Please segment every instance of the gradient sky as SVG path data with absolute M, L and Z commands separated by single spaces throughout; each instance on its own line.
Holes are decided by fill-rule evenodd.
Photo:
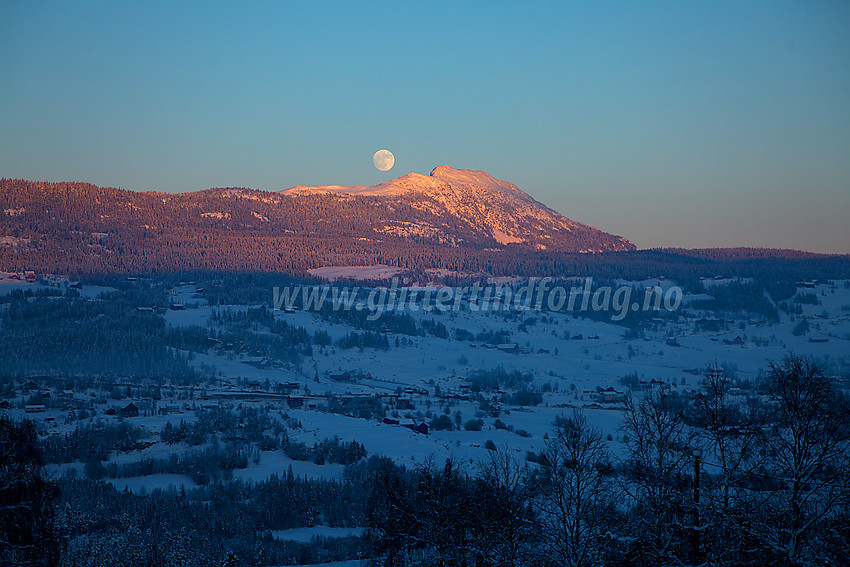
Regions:
M 43 2 L 0 0 L 0 176 L 51 181 L 75 180 L 137 190 L 185 191 L 233 185 L 274 191 L 296 185 L 373 184 L 414 171 L 427 174 L 437 164 L 481 170 L 511 182 L 568 217 L 625 236 L 641 247 L 759 246 L 850 253 L 850 1 L 805 1 L 506 3 L 298 2 L 252 3 L 249 7 L 210 2 Z M 396 166 L 385 174 L 372 167 L 371 156 L 380 147 L 394 151 Z

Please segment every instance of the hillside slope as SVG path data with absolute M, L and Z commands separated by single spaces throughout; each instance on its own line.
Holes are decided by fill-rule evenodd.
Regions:
M 1 179 L 0 187 L 0 267 L 9 270 L 28 269 L 57 272 L 143 272 L 183 270 L 247 270 L 296 272 L 328 264 L 385 263 L 414 270 L 436 267 L 467 271 L 484 269 L 497 272 L 515 272 L 516 258 L 524 255 L 627 251 L 636 249 L 628 240 L 571 220 L 541 204 L 515 186 L 482 172 L 439 166 L 428 176 L 413 173 L 373 187 L 296 187 L 278 193 L 239 188 L 214 189 L 182 194 L 129 191 L 80 183 L 47 183 Z

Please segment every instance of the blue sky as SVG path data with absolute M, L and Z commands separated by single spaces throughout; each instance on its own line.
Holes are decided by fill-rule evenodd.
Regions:
M 51 181 L 77 180 L 137 190 L 184 191 L 231 185 L 273 190 L 304 184 L 372 184 L 413 171 L 427 173 L 438 164 L 482 170 L 509 181 L 569 217 L 627 237 L 641 247 L 765 246 L 850 254 L 850 5 L 847 1 L 506 3 L 298 2 L 253 3 L 246 7 L 210 2 L 24 2 L 0 1 L 0 176 Z M 397 165 L 385 174 L 372 167 L 371 155 L 382 147 L 394 151 Z

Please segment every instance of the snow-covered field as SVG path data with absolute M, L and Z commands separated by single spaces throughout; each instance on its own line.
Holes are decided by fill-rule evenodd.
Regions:
M 306 543 L 317 537 L 330 538 L 361 537 L 366 529 L 362 528 L 339 528 L 323 526 L 310 527 L 273 531 L 272 536 L 281 540 L 293 541 Z
M 47 290 L 52 289 L 65 291 L 69 285 L 75 283 L 74 281 L 65 276 L 44 275 L 36 278 L 34 273 L 28 281 L 27 277 L 27 273 L 4 272 L 0 271 L 0 295 L 4 295 L 16 290 L 26 291 L 29 290 L 35 292 L 39 290 Z M 80 296 L 90 299 L 94 299 L 104 292 L 115 291 L 115 288 L 103 286 L 94 286 L 88 285 L 79 290 Z
M 218 372 L 221 393 L 238 392 L 237 383 L 298 383 L 287 395 L 305 400 L 303 407 L 288 407 L 285 397 L 261 398 L 237 394 L 232 401 L 212 401 L 241 406 L 277 404 L 279 414 L 300 422 L 301 428 L 289 430 L 290 438 L 310 445 L 331 437 L 362 443 L 369 455 L 383 455 L 410 466 L 452 458 L 472 469 L 489 456 L 485 443 L 509 447 L 520 457 L 542 450 L 555 417 L 580 408 L 609 441 L 610 450 L 616 454 L 621 450 L 622 399 L 601 399 L 598 388 L 614 388 L 616 395 L 628 391 L 622 377 L 635 373 L 642 382 L 660 381 L 673 391 L 686 392 L 700 386 L 699 370 L 717 361 L 741 380 L 754 380 L 766 371 L 771 361 L 781 361 L 787 354 L 805 355 L 846 369 L 850 360 L 850 291 L 843 280 L 804 290 L 816 295 L 820 305 L 802 305 L 811 329 L 798 337 L 793 332 L 799 318 L 780 311 L 779 323 L 766 323 L 763 317 L 751 316 L 723 320 L 720 332 L 699 331 L 695 320 L 709 313 L 654 324 L 639 338 L 625 338 L 627 328 L 608 322 L 578 318 L 570 314 L 528 311 L 519 313 L 456 311 L 439 314 L 418 310 L 409 313 L 418 323 L 437 322 L 444 324 L 449 338 L 387 334 L 389 350 L 313 346 L 299 367 L 263 365 L 246 357 L 214 351 L 193 355 L 192 364 L 213 367 Z M 504 393 L 484 392 L 482 397 L 501 406 L 498 418 L 483 409 L 477 396 L 469 391 L 470 377 L 477 371 L 498 369 L 531 375 L 530 386 L 542 392 L 542 404 L 528 407 L 512 406 L 499 400 Z M 432 417 L 445 413 L 458 428 L 421 434 L 396 424 L 324 411 L 328 395 L 384 397 L 388 418 L 428 423 Z M 291 469 L 296 476 L 341 480 L 344 466 L 291 460 L 280 451 L 262 451 L 246 468 L 233 471 L 234 478 L 258 481 Z M 184 444 L 168 445 L 154 437 L 167 423 L 192 422 L 195 413 L 183 402 L 180 414 L 134 416 L 125 419 L 153 434 L 151 447 L 114 455 L 106 464 L 130 463 L 145 458 L 161 459 L 186 450 Z M 186 303 L 186 310 L 164 312 L 167 325 L 207 327 L 213 310 L 188 287 L 175 288 L 172 301 Z M 334 342 L 355 329 L 345 324 L 323 320 L 315 313 L 274 311 L 274 317 L 312 333 L 325 330 Z M 164 474 L 111 480 L 116 487 L 136 491 L 170 486 L 193 486 L 192 480 L 182 475 Z M 19 407 L 2 410 L 18 418 L 29 417 L 42 422 L 47 433 L 56 435 L 71 432 L 77 423 L 65 419 L 67 412 L 56 410 L 27 414 Z M 459 331 L 475 335 L 487 331 L 508 333 L 514 349 L 454 338 Z M 376 266 L 369 272 L 326 268 L 323 277 L 387 277 L 384 267 Z M 0 279 L 0 293 L 42 285 L 8 279 Z M 472 419 L 482 419 L 481 430 L 468 430 L 462 425 Z M 57 475 L 72 467 L 82 474 L 82 464 L 54 467 Z M 103 290 L 85 286 L 85 296 L 94 297 Z M 245 311 L 245 306 L 217 306 L 217 310 Z M 647 281 L 642 284 L 669 287 L 673 282 Z M 100 419 L 118 421 L 102 414 L 109 404 L 96 409 Z M 347 372 L 355 377 L 347 381 L 332 377 Z M 688 296 L 686 303 L 703 296 Z M 395 406 L 402 397 L 407 404 Z M 163 399 L 158 405 L 173 403 Z
M 312 269 L 307 271 L 312 275 L 326 279 L 330 281 L 334 281 L 341 278 L 359 280 L 374 280 L 390 278 L 402 272 L 400 268 L 378 264 L 370 266 L 332 266 Z
M 715 361 L 733 370 L 739 379 L 753 379 L 765 372 L 770 361 L 780 361 L 789 354 L 846 359 L 850 353 L 850 291 L 839 281 L 813 289 L 822 304 L 802 306 L 812 323 L 812 331 L 805 336 L 793 336 L 794 321 L 782 312 L 778 324 L 767 324 L 760 318 L 728 320 L 722 332 L 698 332 L 692 319 L 660 324 L 639 339 L 624 339 L 625 328 L 611 323 L 575 318 L 571 314 L 527 312 L 511 318 L 500 312 L 481 313 L 464 310 L 437 315 L 420 311 L 409 313 L 419 321 L 435 320 L 445 325 L 451 338 L 459 328 L 475 334 L 485 331 L 508 331 L 521 353 L 504 352 L 475 341 L 464 341 L 427 336 L 408 337 L 410 344 L 385 350 L 314 347 L 312 356 L 297 370 L 262 368 L 212 354 L 195 358 L 197 362 L 216 366 L 226 377 L 275 382 L 298 381 L 302 387 L 291 395 L 386 395 L 410 388 L 426 393 L 409 394 L 415 409 L 395 412 L 401 417 L 441 412 L 449 404 L 452 419 L 459 411 L 463 422 L 481 415 L 477 401 L 440 398 L 436 394 L 468 394 L 468 376 L 477 369 L 499 368 L 533 374 L 533 386 L 547 390 L 540 406 L 525 408 L 504 407 L 499 419 L 516 430 L 526 430 L 530 438 L 492 427 L 496 419 L 485 415 L 482 431 L 431 431 L 428 436 L 394 425 L 311 409 L 290 409 L 287 414 L 303 423 L 303 429 L 293 432 L 293 438 L 309 444 L 333 436 L 363 443 L 370 454 L 386 455 L 410 465 L 450 457 L 473 464 L 486 458 L 485 441 L 510 446 L 520 454 L 540 450 L 556 416 L 580 407 L 591 422 L 613 438 L 611 449 L 617 451 L 622 404 L 596 403 L 596 388 L 612 387 L 624 393 L 623 377 L 634 372 L 644 381 L 658 380 L 681 392 L 699 387 L 699 370 Z M 349 326 L 322 320 L 312 312 L 275 312 L 275 317 L 311 332 L 325 330 L 335 341 L 353 329 Z M 196 309 L 166 313 L 169 324 L 204 324 L 210 310 L 201 305 Z M 346 372 L 372 376 L 348 382 L 333 381 L 329 376 Z M 271 465 L 262 463 L 240 473 L 255 478 Z M 331 464 L 295 472 L 317 476 Z M 666 288 L 675 282 L 639 282 Z M 824 336 L 829 342 L 810 342 L 810 338 Z M 535 323 L 519 327 L 529 317 L 535 318 Z M 679 346 L 667 344 L 674 336 Z M 387 335 L 392 346 L 396 335 Z

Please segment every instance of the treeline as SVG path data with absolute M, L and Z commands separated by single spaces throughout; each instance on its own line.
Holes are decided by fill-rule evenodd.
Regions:
M 316 525 L 351 527 L 362 525 L 365 499 L 357 494 L 367 489 L 359 482 L 342 483 L 298 478 L 289 470 L 258 483 L 241 482 L 215 483 L 188 491 L 176 490 L 156 490 L 144 495 L 118 491 L 109 484 L 82 479 L 63 479 L 58 483 L 62 498 L 57 503 L 56 534 L 65 539 L 59 565 L 71 567 L 95 567 L 117 565 L 138 565 L 196 567 L 215 565 L 261 565 L 308 564 L 348 559 L 367 552 L 365 541 L 359 538 L 336 540 L 320 539 L 305 543 L 278 540 L 272 535 L 273 531 Z
M 508 370 L 501 364 L 492 369 L 475 369 L 471 370 L 468 376 L 470 384 L 470 389 L 473 393 L 488 392 L 505 389 L 525 389 L 531 386 L 533 381 L 534 375 L 530 372 L 524 372 L 514 369 Z
M 445 324 L 433 319 L 418 322 L 408 313 L 384 312 L 380 318 L 372 318 L 367 310 L 347 309 L 334 309 L 330 304 L 326 303 L 317 311 L 323 319 L 351 326 L 356 328 L 333 342 L 325 329 L 315 330 L 311 336 L 303 327 L 297 327 L 274 317 L 272 310 L 262 306 L 243 310 L 222 309 L 212 311 L 211 322 L 224 328 L 220 331 L 208 330 L 198 326 L 170 329 L 169 333 L 173 346 L 204 352 L 212 345 L 221 350 L 268 356 L 283 360 L 294 360 L 287 356 L 287 352 L 309 355 L 308 345 L 325 346 L 336 345 L 343 349 L 364 348 L 387 350 L 392 346 L 401 346 L 402 341 L 397 338 L 391 344 L 388 333 L 412 336 L 431 336 L 448 339 L 450 335 Z M 504 342 L 511 337 L 507 331 L 494 332 L 483 331 L 475 335 L 459 329 L 458 337 L 469 340 Z M 259 330 L 266 331 L 280 337 L 280 339 L 255 332 Z
M 115 453 L 141 450 L 155 443 L 154 434 L 124 421 L 111 423 L 98 420 L 92 423 L 79 423 L 74 430 L 59 436 L 48 436 L 41 444 L 42 457 L 46 463 L 84 462 L 86 475 L 91 479 L 132 477 L 159 474 L 186 474 L 197 484 L 204 485 L 217 480 L 229 480 L 233 470 L 247 468 L 250 462 L 260 462 L 262 451 L 281 451 L 293 460 L 314 462 L 319 465 L 335 463 L 345 465 L 352 464 L 367 456 L 364 446 L 354 441 L 345 442 L 336 437 L 315 442 L 311 445 L 291 439 L 286 425 L 271 414 L 269 408 L 241 407 L 234 409 L 223 407 L 201 408 L 195 411 L 196 419 L 190 422 L 181 419 L 178 424 L 166 423 L 158 433 L 159 440 L 170 445 L 184 443 L 187 447 L 183 454 L 172 453 L 163 458 L 146 458 L 136 461 L 119 464 L 108 462 Z M 300 429 L 300 423 L 289 420 L 289 425 L 295 429 Z
M 163 318 L 153 313 L 141 312 L 117 299 L 110 297 L 105 301 L 91 301 L 71 296 L 62 298 L 49 296 L 27 297 L 24 293 L 6 295 L 6 304 L 0 304 L 2 323 L 0 327 L 0 377 L 20 377 L 34 374 L 71 376 L 156 378 L 185 383 L 199 379 L 200 374 L 190 366 L 186 357 L 168 346 L 168 330 Z
M 141 439 L 145 436 L 140 429 L 126 422 L 114 424 L 104 424 L 92 425 L 84 423 L 78 425 L 73 431 L 60 436 L 48 436 L 41 442 L 41 450 L 43 458 L 46 463 L 70 463 L 76 461 L 88 462 L 105 460 L 116 451 L 132 451 L 140 448 L 139 444 Z
M 424 320 L 418 321 L 408 312 L 397 312 L 390 310 L 381 311 L 380 317 L 375 317 L 374 312 L 367 309 L 335 309 L 332 303 L 326 302 L 318 308 L 318 313 L 324 320 L 351 326 L 358 330 L 413 336 L 432 336 L 445 339 L 449 339 L 449 332 L 445 324 L 433 318 Z M 510 333 L 506 331 L 484 331 L 474 334 L 465 329 L 457 328 L 454 338 L 458 340 L 463 340 L 487 342 L 497 344 L 507 342 L 510 338 Z M 427 307 L 429 312 L 437 316 L 442 314 L 433 304 Z M 424 305 L 418 305 L 420 309 L 426 310 Z M 358 296 L 365 300 L 365 293 Z
M 179 454 L 171 454 L 168 458 L 162 459 L 147 458 L 129 463 L 101 463 L 93 460 L 86 464 L 86 476 L 96 481 L 106 477 L 113 478 L 121 478 L 147 476 L 157 474 L 183 474 L 199 485 L 207 485 L 213 480 L 231 480 L 232 470 L 248 468 L 250 458 L 257 454 L 254 448 L 230 443 L 219 444 L 215 439 L 210 446 L 200 449 L 191 449 Z
M 312 355 L 310 345 L 328 346 L 333 343 L 327 331 L 321 329 L 309 334 L 304 327 L 297 327 L 274 317 L 273 312 L 265 306 L 242 311 L 226 310 L 212 310 L 211 322 L 225 327 L 223 331 L 210 331 L 210 338 L 219 350 L 271 357 L 277 360 L 292 362 L 300 361 L 300 355 Z M 386 334 L 368 330 L 363 332 L 352 331 L 337 340 L 334 344 L 344 349 L 359 348 L 371 348 L 381 350 L 387 350 L 391 347 Z M 200 335 L 204 332 L 204 328 L 196 327 L 192 332 Z M 255 332 L 259 330 L 266 330 L 274 336 Z M 203 341 L 195 340 L 202 345 Z
M 740 314 L 746 313 L 763 315 L 768 321 L 777 322 L 779 317 L 779 312 L 777 306 L 767 295 L 768 289 L 759 282 L 733 282 L 709 286 L 703 292 L 711 295 L 712 299 L 694 301 L 688 306 L 694 309 L 699 309 L 723 313 Z
M 423 336 L 426 332 L 409 313 L 398 313 L 388 310 L 382 312 L 380 318 L 375 318 L 368 309 L 337 309 L 329 302 L 324 302 L 317 311 L 323 320 L 347 325 L 359 330 L 381 331 L 412 336 Z M 357 298 L 366 301 L 366 292 Z
M 282 450 L 293 460 L 310 461 L 322 466 L 327 463 L 333 463 L 345 465 L 353 464 L 366 457 L 367 453 L 363 445 L 355 441 L 343 442 L 337 437 L 317 442 L 311 447 L 302 442 L 291 441 L 286 434 L 281 444 Z

